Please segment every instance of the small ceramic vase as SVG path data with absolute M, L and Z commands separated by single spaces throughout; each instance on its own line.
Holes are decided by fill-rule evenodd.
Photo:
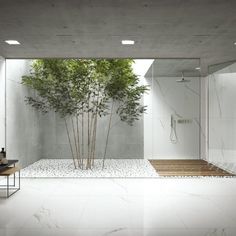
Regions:
M 6 158 L 2 158 L 1 163 L 2 164 L 8 164 L 8 160 Z

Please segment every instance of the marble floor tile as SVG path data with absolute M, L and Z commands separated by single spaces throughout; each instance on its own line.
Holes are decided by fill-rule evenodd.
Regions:
M 22 179 L 22 189 L 10 198 L 0 200 L 0 236 L 47 236 L 51 235 L 60 236 L 107 236 L 111 235 L 116 236 L 220 236 L 236 236 L 236 227 L 235 223 L 236 215 L 235 201 L 236 197 L 236 179 L 213 178 L 195 179 L 68 179 L 38 179 Z

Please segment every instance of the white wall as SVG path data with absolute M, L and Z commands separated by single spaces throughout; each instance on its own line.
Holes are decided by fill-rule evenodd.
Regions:
M 5 60 L 4 58 L 0 56 L 0 148 L 3 147 L 5 147 Z
M 7 59 L 6 62 L 6 118 L 6 145 L 7 157 L 10 159 L 19 159 L 22 167 L 26 166 L 40 159 L 41 157 L 41 135 L 40 114 L 36 110 L 29 106 L 25 104 L 25 96 L 34 94 L 27 88 L 21 84 L 21 76 L 29 73 L 31 61 L 29 60 L 19 60 Z
M 192 81 L 185 83 L 177 83 L 176 80 L 181 78 L 173 77 L 160 77 L 156 78 L 147 78 L 146 81 L 151 87 L 151 91 L 144 96 L 144 104 L 148 106 L 147 114 L 144 115 L 144 154 L 145 158 L 151 159 L 198 159 L 200 155 L 199 150 L 200 149 L 199 138 L 200 123 L 199 121 L 200 115 L 199 111 L 200 103 L 200 87 L 199 78 L 186 78 Z M 178 140 L 175 144 L 170 141 L 171 124 L 171 114 L 173 114 L 176 119 L 190 119 L 192 122 L 185 124 L 181 124 L 177 123 L 176 130 Z
M 236 173 L 236 101 L 236 63 L 232 65 L 209 76 L 209 157 L 209 161 L 229 171 Z

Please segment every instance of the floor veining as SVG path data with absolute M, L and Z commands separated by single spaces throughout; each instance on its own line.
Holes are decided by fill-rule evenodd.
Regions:
M 236 178 L 224 178 L 158 179 L 90 179 L 48 178 L 43 179 L 22 179 L 22 189 L 10 198 L 0 200 L 0 236 L 76 236 L 174 236 L 236 236 L 236 206 L 235 202 L 236 196 Z

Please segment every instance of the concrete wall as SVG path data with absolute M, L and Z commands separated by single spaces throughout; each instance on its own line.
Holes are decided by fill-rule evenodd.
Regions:
M 209 155 L 208 157 L 209 161 L 224 169 L 236 173 L 236 102 L 235 104 L 236 98 L 236 63 L 235 63 L 209 76 Z
M 146 78 L 146 82 L 150 85 L 151 89 L 149 93 L 144 96 L 144 102 L 148 107 L 147 114 L 144 115 L 144 156 L 149 159 L 200 159 L 200 142 L 199 138 L 200 122 L 200 83 L 199 78 L 195 77 L 191 78 L 187 78 L 191 82 L 181 83 L 177 83 L 176 81 L 180 77 L 154 77 L 152 78 Z M 176 122 L 176 132 L 177 138 L 176 143 L 170 141 L 171 129 L 171 114 Z M 181 119 L 189 119 L 191 123 L 177 123 Z
M 3 147 L 5 147 L 5 59 L 0 56 L 0 148 Z
M 142 118 L 138 121 L 132 126 L 127 125 L 127 124 L 120 121 L 118 117 L 114 114 L 113 118 L 112 127 L 108 144 L 107 153 L 107 158 L 143 158 L 143 120 Z M 64 119 L 61 119 L 58 115 L 53 112 L 49 112 L 51 113 L 44 115 L 42 123 L 42 158 L 72 158 L 67 136 Z M 104 154 L 107 131 L 108 127 L 109 117 L 103 117 L 98 120 L 97 136 L 96 149 L 96 158 L 102 158 Z M 72 131 L 70 127 L 71 135 Z
M 25 104 L 24 100 L 26 95 L 32 94 L 32 91 L 25 87 L 21 83 L 21 76 L 29 73 L 31 60 L 10 60 L 6 60 L 6 118 L 6 145 L 7 157 L 10 159 L 19 159 L 22 167 L 26 166 L 38 160 L 42 157 L 42 143 L 41 134 L 42 130 L 40 122 L 41 116 L 36 110 Z

